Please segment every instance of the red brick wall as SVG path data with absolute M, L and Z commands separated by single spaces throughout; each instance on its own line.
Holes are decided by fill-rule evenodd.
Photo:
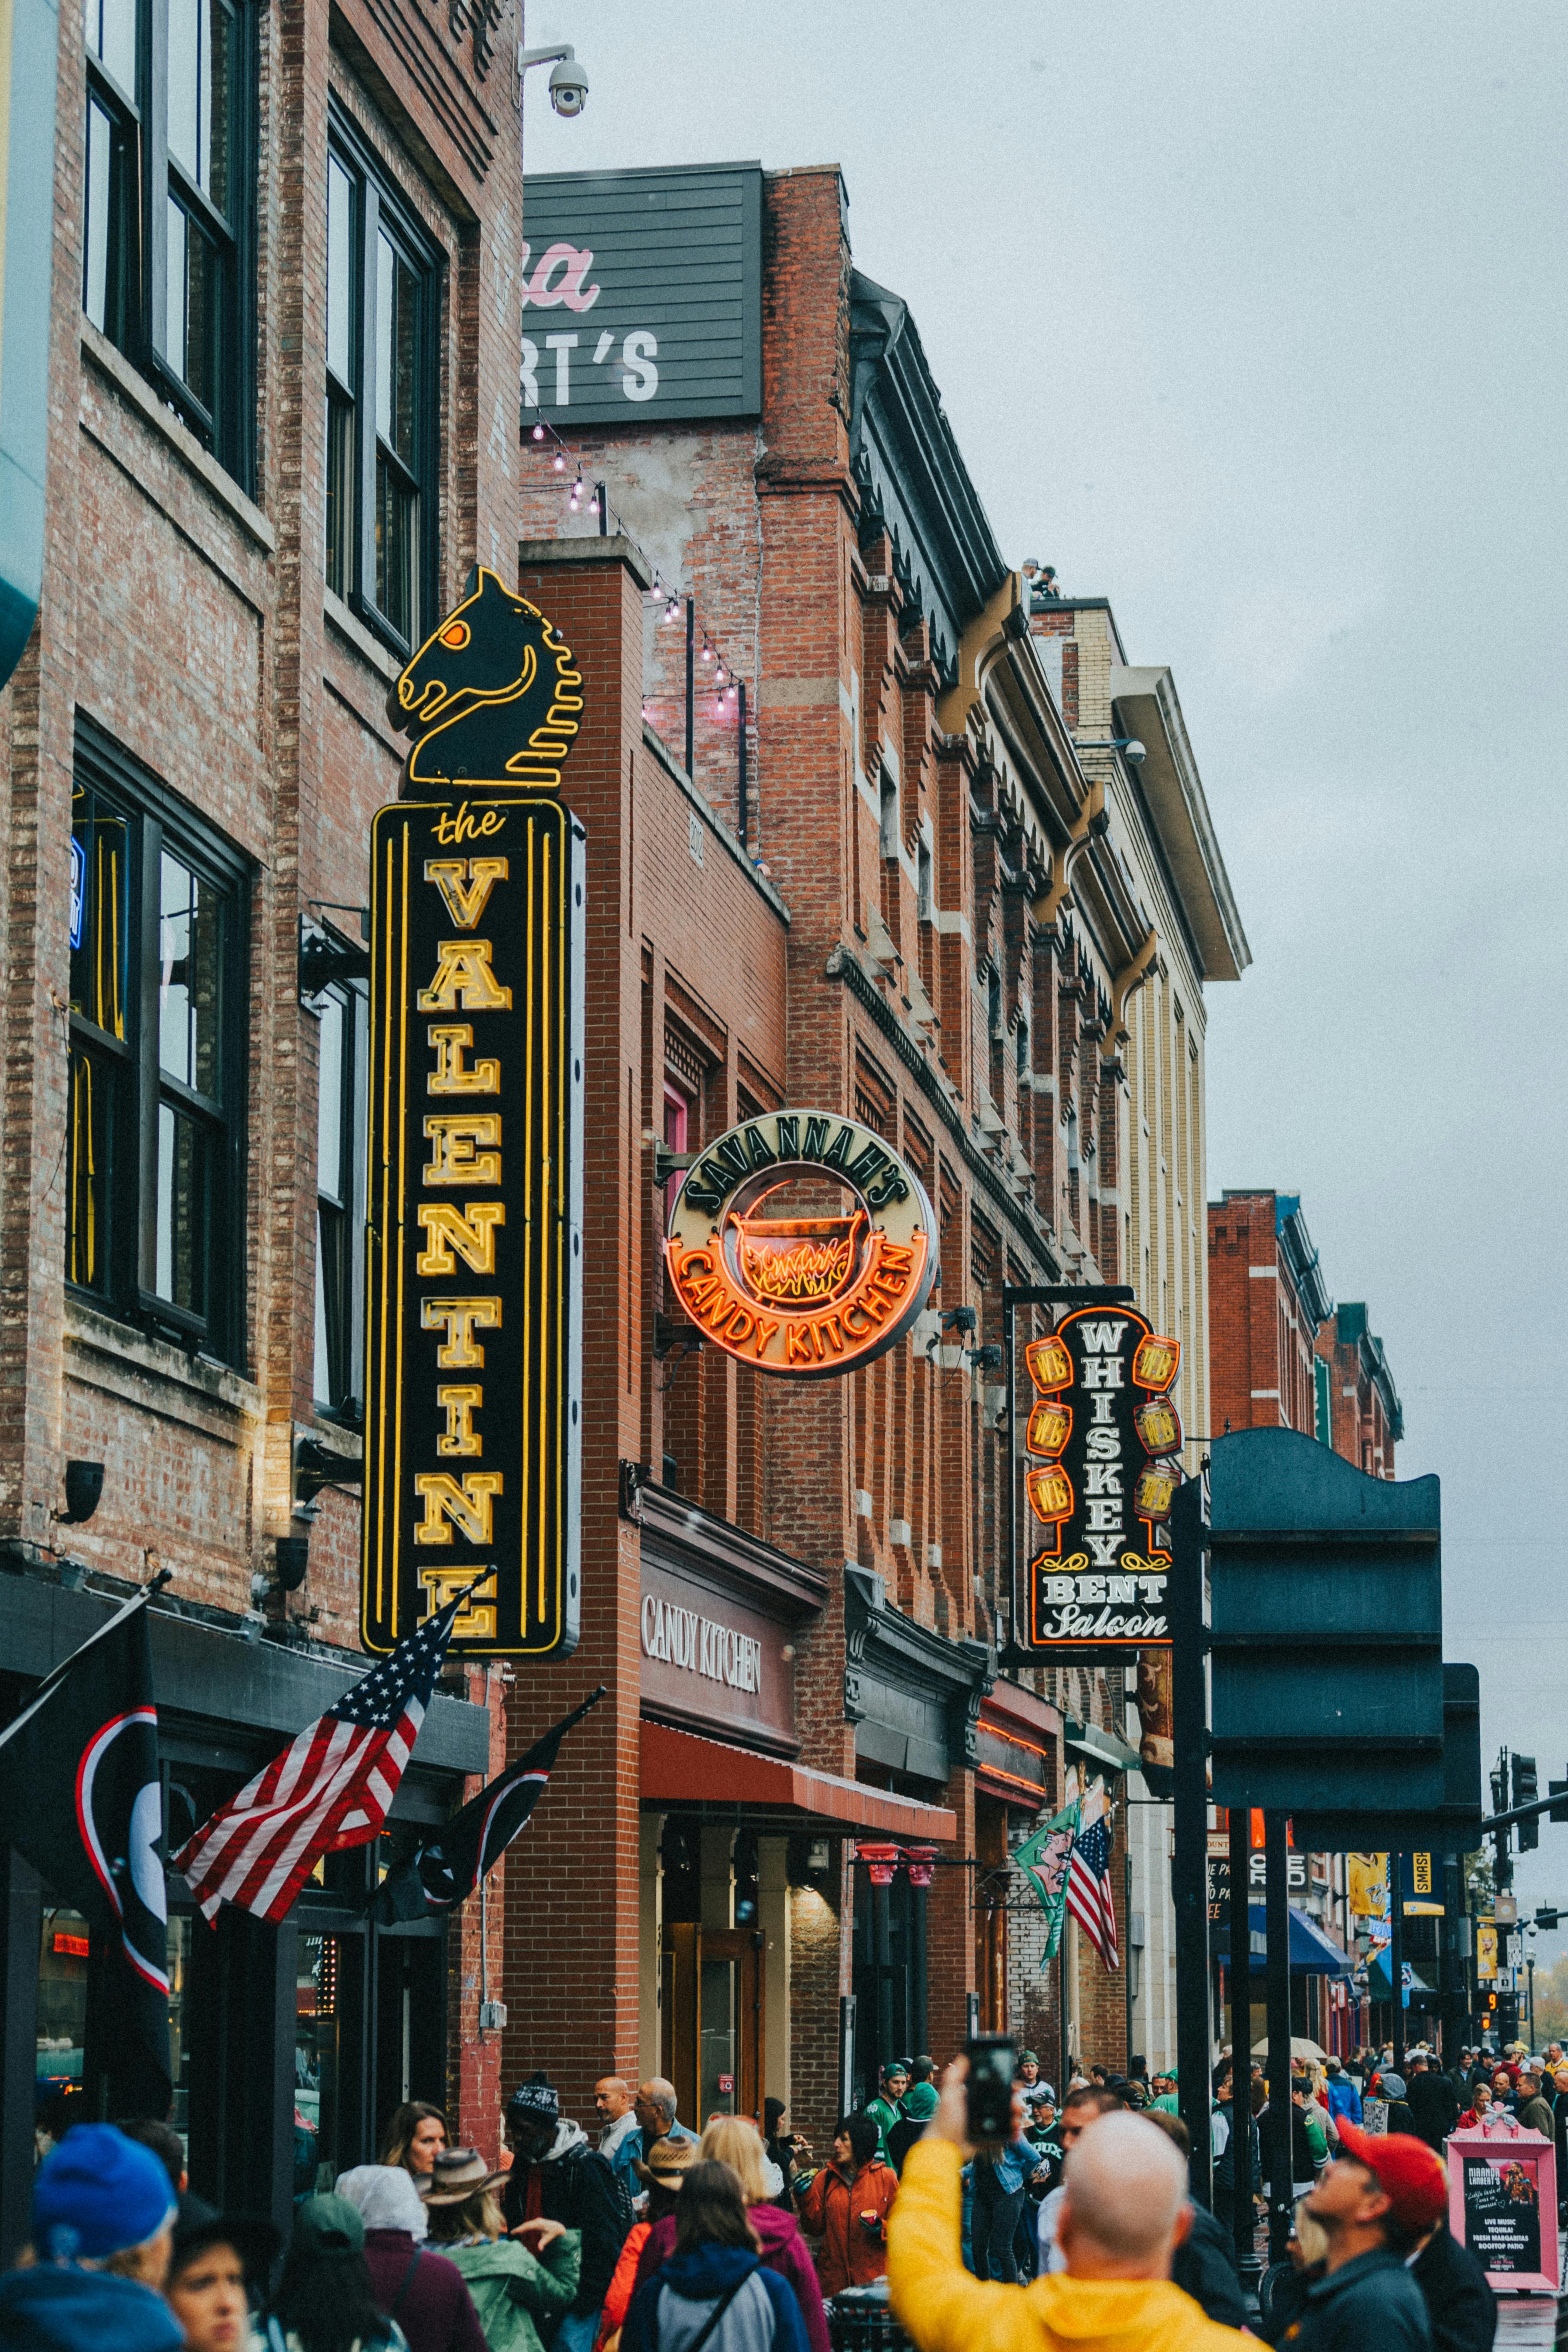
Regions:
M 0 876 L 7 1045 L 0 1108 L 0 1533 L 46 1570 L 63 1553 L 122 1581 L 169 1567 L 179 1598 L 243 1618 L 275 1537 L 291 1530 L 291 1439 L 313 1411 L 317 1021 L 298 1002 L 299 918 L 312 901 L 363 902 L 371 811 L 395 795 L 404 747 L 389 735 L 382 706 L 397 662 L 362 630 L 328 618 L 324 584 L 322 439 L 327 103 L 332 88 L 448 259 L 439 353 L 438 593 L 453 601 L 476 554 L 508 569 L 515 543 L 516 260 L 521 195 L 514 76 L 505 64 L 517 10 L 504 0 L 489 80 L 477 81 L 469 37 L 426 12 L 426 37 L 447 50 L 436 93 L 360 0 L 285 0 L 258 10 L 257 480 L 248 498 L 213 465 L 146 382 L 84 323 L 81 308 L 84 66 L 80 13 L 60 19 L 44 593 L 38 628 L 0 705 L 0 802 L 7 848 Z M 248 1002 L 244 1342 L 239 1363 L 220 1369 L 64 1298 L 67 904 L 74 724 L 87 711 L 178 802 L 197 812 L 254 861 Z M 334 1492 L 322 1499 L 306 1583 L 288 1605 L 295 1635 L 357 1650 L 358 1503 Z M 464 1918 L 458 1937 L 454 2092 L 465 2120 L 494 2104 L 476 2030 L 478 1921 Z M 104 1496 L 91 1522 L 63 1533 L 54 1520 L 65 1455 L 104 1462 Z M 494 138 L 468 139 L 487 113 Z

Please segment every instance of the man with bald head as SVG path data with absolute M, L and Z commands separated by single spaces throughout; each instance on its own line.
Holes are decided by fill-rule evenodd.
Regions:
M 1215 2325 L 1171 2279 L 1172 2256 L 1190 2226 L 1185 2163 L 1170 2139 L 1146 2119 L 1129 2113 L 1102 2114 L 1079 2137 L 1066 2159 L 1058 2238 L 1068 2269 L 1025 2285 L 977 2282 L 963 2267 L 961 2256 L 961 2169 L 966 2152 L 965 2061 L 959 2059 L 947 2071 L 937 2114 L 907 2158 L 900 2190 L 888 2221 L 888 2273 L 894 2313 L 920 2352 L 1089 2352 L 1097 2345 L 1115 2343 L 1116 2352 L 1225 2352 L 1247 2341 L 1239 2332 Z
M 641 2083 L 637 2091 L 634 2110 L 638 2139 L 627 2161 L 645 2157 L 659 2138 L 693 2141 L 696 2136 L 677 2121 L 677 2095 L 673 2084 L 667 2078 L 652 2077 Z
M 597 2151 L 609 2161 L 614 2171 L 626 2181 L 628 2199 L 636 2191 L 637 2179 L 631 2168 L 642 2143 L 631 2085 L 619 2075 L 606 2075 L 595 2084 L 595 2106 L 600 2127 Z

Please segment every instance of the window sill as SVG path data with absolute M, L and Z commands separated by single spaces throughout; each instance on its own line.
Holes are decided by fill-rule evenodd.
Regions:
M 353 614 L 348 605 L 329 587 L 323 586 L 324 616 L 339 635 L 389 684 L 395 680 L 405 666 Z
M 64 1305 L 64 1335 L 68 1345 L 103 1357 L 175 1385 L 250 1418 L 259 1420 L 263 1407 L 262 1392 L 255 1384 L 230 1369 L 187 1355 L 183 1349 L 117 1319 L 68 1292 Z
M 160 435 L 186 468 L 195 474 L 252 540 L 269 556 L 276 553 L 276 535 L 268 520 L 194 436 L 118 349 L 84 316 L 81 321 L 82 351 L 150 426 Z

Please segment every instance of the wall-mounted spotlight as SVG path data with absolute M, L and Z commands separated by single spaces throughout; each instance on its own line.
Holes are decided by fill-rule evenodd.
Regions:
M 1135 765 L 1142 764 L 1147 756 L 1145 745 L 1137 738 L 1116 738 L 1104 740 L 1076 740 L 1075 749 L 1080 751 L 1114 749 L 1121 751 L 1129 764 Z
M 101 1463 L 73 1459 L 66 1462 L 64 1473 L 66 1508 L 54 1516 L 60 1523 L 79 1524 L 91 1518 L 100 1500 L 104 1476 L 104 1466 Z

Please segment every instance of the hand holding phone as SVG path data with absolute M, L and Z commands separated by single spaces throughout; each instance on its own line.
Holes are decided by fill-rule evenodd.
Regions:
M 1016 2038 L 1006 2035 L 982 2035 L 966 2042 L 963 2051 L 969 2063 L 966 2088 L 968 2137 L 976 2145 L 1005 2145 L 1012 2140 L 1014 2084 L 1018 2055 Z

